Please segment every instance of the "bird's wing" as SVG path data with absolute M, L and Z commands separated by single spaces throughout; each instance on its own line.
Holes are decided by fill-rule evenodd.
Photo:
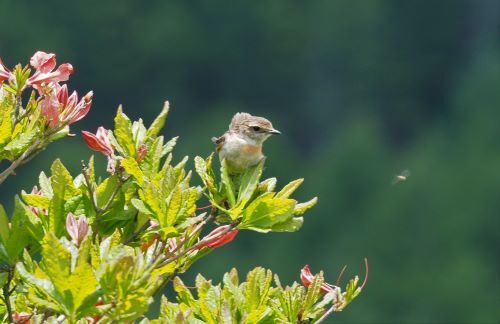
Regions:
M 213 136 L 212 141 L 216 146 L 216 151 L 219 152 L 223 145 L 226 139 L 226 134 L 221 135 L 223 136 L 218 137 L 214 137 Z

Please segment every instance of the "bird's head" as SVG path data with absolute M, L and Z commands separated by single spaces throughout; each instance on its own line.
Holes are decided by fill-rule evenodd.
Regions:
M 275 129 L 270 121 L 265 118 L 251 115 L 247 113 L 237 113 L 233 118 L 229 127 L 230 131 L 236 132 L 241 136 L 246 138 L 258 144 L 262 144 L 267 138 L 274 134 L 282 134 L 277 130 Z

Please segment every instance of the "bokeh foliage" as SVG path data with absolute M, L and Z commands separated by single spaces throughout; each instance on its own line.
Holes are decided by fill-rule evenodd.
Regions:
M 267 171 L 286 182 L 293 173 L 306 177 L 300 199 L 318 194 L 323 199 L 309 215 L 312 220 L 297 234 L 254 237 L 253 233 L 242 233 L 237 241 L 197 265 L 193 271 L 215 279 L 234 265 L 243 273 L 257 265 L 272 268 L 286 283 L 295 278 L 304 261 L 323 269 L 331 282 L 344 263 L 355 265 L 365 254 L 371 261 L 371 279 L 354 311 L 339 314 L 337 320 L 352 322 L 474 322 L 497 321 L 500 290 L 498 253 L 499 235 L 500 148 L 498 127 L 500 99 L 499 4 L 493 0 L 447 0 L 438 2 L 381 0 L 365 1 L 282 1 L 248 3 L 163 1 L 96 1 L 76 2 L 3 0 L 0 4 L 0 27 L 0 55 L 11 66 L 40 48 L 56 52 L 62 60 L 71 60 L 77 68 L 73 81 L 82 91 L 92 84 L 95 94 L 93 111 L 78 127 L 94 129 L 103 122 L 110 126 L 117 104 L 124 103 L 130 115 L 152 120 L 160 101 L 169 98 L 175 103 L 172 112 L 176 121 L 167 132 L 167 138 L 179 134 L 178 155 L 195 151 L 206 157 L 212 149 L 209 138 L 222 132 L 234 112 L 245 111 L 268 117 L 285 135 L 266 142 Z M 36 159 L 31 166 L 2 185 L 2 198 L 31 187 L 40 170 L 48 170 L 51 162 L 58 155 L 75 174 L 82 159 L 88 158 L 82 141 L 67 138 Z M 405 168 L 413 173 L 406 182 L 391 186 L 392 177 Z M 282 252 L 291 247 L 296 252 L 291 255 Z M 194 277 L 185 277 L 185 283 L 194 283 Z

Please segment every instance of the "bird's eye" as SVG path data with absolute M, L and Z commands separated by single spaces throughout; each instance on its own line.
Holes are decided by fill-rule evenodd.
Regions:
M 258 126 L 254 126 L 251 128 L 255 131 L 259 131 L 262 129 Z

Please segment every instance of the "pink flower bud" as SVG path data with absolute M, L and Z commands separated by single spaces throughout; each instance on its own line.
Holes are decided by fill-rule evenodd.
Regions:
M 83 138 L 89 147 L 94 150 L 100 152 L 109 157 L 113 154 L 113 149 L 111 144 L 108 138 L 108 130 L 100 126 L 97 131 L 95 135 L 87 131 L 82 131 Z
M 238 229 L 234 229 L 227 231 L 230 226 L 231 225 L 223 225 L 215 229 L 202 239 L 203 243 L 200 248 L 207 247 L 212 248 L 219 247 L 232 241 L 238 233 Z M 221 233 L 226 231 L 228 232 L 221 235 Z
M 66 221 L 66 228 L 68 233 L 72 239 L 73 242 L 78 246 L 79 246 L 87 234 L 89 227 L 86 216 L 82 215 L 76 221 L 75 215 L 71 213 L 68 213 Z
M 305 265 L 301 271 L 300 276 L 302 282 L 305 287 L 309 287 L 313 281 L 315 276 L 312 274 L 308 265 Z M 321 292 L 326 293 L 333 291 L 335 287 L 327 283 L 323 283 L 320 288 Z
M 12 318 L 15 323 L 20 324 L 29 323 L 31 318 L 33 315 L 29 313 L 23 312 L 16 312 L 12 314 Z
M 0 83 L 6 80 L 8 80 L 12 77 L 12 73 L 4 66 L 2 61 L 0 58 Z
M 137 162 L 141 162 L 144 159 L 148 152 L 147 146 L 145 144 L 141 144 L 138 149 L 137 152 L 137 159 L 136 157 Z

